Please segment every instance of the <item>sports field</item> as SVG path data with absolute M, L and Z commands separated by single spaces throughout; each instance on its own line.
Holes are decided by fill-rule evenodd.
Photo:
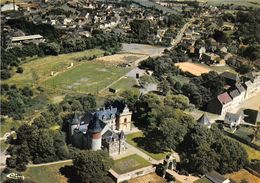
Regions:
M 81 64 L 81 62 L 77 61 L 77 59 L 86 58 L 94 56 L 98 56 L 103 55 L 104 51 L 103 51 L 99 49 L 92 49 L 90 50 L 89 50 L 67 54 L 63 54 L 56 56 L 48 56 L 41 58 L 28 59 L 26 63 L 21 65 L 21 66 L 24 70 L 25 71 L 21 74 L 16 74 L 10 79 L 6 81 L 5 82 L 9 84 L 15 84 L 19 86 L 32 85 L 34 81 L 33 80 L 33 72 L 36 73 L 38 79 L 38 83 L 40 83 L 51 77 L 51 73 L 58 74 L 65 71 L 69 70 L 69 66 L 72 64 L 74 65 L 70 69 L 77 66 L 75 65 Z
M 91 93 L 95 94 L 110 84 L 114 81 L 126 74 L 130 69 L 128 68 L 119 67 L 111 65 L 106 65 L 102 63 L 94 62 L 87 62 L 79 65 L 65 72 L 59 74 L 43 82 L 41 86 L 51 89 L 67 91 L 86 93 Z
M 199 76 L 204 73 L 207 73 L 211 70 L 205 66 L 193 63 L 187 62 L 182 62 L 180 63 L 176 63 L 175 65 L 179 67 L 182 71 L 191 73 L 192 74 L 196 76 Z

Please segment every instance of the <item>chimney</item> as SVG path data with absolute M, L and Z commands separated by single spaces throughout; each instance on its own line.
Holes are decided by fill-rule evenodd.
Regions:
M 13 0 L 13 9 L 15 12 L 15 0 Z

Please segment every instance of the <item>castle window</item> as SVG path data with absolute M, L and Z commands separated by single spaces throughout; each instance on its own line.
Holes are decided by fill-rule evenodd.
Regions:
M 124 122 L 126 123 L 127 122 L 127 118 L 124 118 Z

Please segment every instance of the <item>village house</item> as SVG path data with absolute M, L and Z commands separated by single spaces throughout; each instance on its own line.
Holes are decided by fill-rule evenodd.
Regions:
M 227 112 L 232 108 L 232 99 L 226 91 L 225 93 L 223 93 L 219 95 L 208 103 L 207 107 L 207 111 L 215 114 L 223 115 Z
M 260 72 L 253 72 L 249 73 L 243 76 L 244 81 L 245 79 L 248 81 L 245 81 L 243 86 L 245 87 L 246 91 L 245 98 L 249 98 L 255 95 L 260 92 Z
M 232 105 L 234 106 L 238 106 L 240 104 L 241 100 L 239 91 L 237 89 L 233 89 L 233 90 L 228 91 L 228 93 L 232 99 Z
M 242 115 L 240 114 L 238 114 L 227 112 L 224 119 L 224 124 L 231 126 L 229 127 L 231 128 L 236 127 L 241 124 L 242 120 Z

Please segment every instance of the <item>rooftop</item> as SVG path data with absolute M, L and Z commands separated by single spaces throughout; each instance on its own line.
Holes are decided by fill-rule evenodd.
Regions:
M 221 104 L 226 104 L 232 101 L 232 99 L 228 94 L 226 91 L 225 93 L 223 93 L 217 96 L 217 98 Z

